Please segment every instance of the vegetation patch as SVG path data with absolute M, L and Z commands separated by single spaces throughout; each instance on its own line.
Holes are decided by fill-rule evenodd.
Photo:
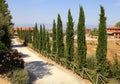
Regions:
M 27 82 L 29 78 L 28 73 L 26 70 L 22 69 L 18 69 L 20 68 L 7 72 L 6 76 L 7 74 L 7 76 L 10 80 L 12 84 L 27 84 Z

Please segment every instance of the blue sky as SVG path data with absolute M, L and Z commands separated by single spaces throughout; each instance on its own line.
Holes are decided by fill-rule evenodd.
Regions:
M 75 22 L 75 24 L 77 24 L 79 15 L 79 6 L 82 5 L 84 9 L 85 14 L 86 22 L 85 21 L 87 27 L 91 27 L 99 24 L 99 23 L 100 5 L 104 6 L 107 19 L 107 24 L 108 26 L 113 25 L 117 22 L 120 21 L 120 10 L 119 12 L 120 4 L 120 0 L 6 0 L 9 6 L 10 12 L 11 10 L 11 15 L 13 16 L 13 20 L 12 21 L 16 24 L 14 25 L 19 27 L 22 26 L 34 26 L 35 22 L 37 22 L 39 24 L 44 24 L 49 27 L 51 27 L 47 25 L 52 25 L 53 21 L 53 19 L 57 20 L 57 18 L 58 12 L 61 16 L 61 17 L 63 24 L 66 24 L 67 20 L 67 14 L 69 7 L 71 10 L 71 14 L 72 12 L 73 19 Z

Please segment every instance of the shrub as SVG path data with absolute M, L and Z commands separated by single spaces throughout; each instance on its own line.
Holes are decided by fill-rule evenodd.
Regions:
M 0 72 L 3 72 L 1 73 L 6 72 L 8 72 L 6 71 L 12 70 L 16 68 L 24 68 L 24 62 L 22 58 L 22 54 L 20 52 L 19 54 L 17 50 L 10 50 L 6 51 L 4 50 L 0 50 Z
M 118 59 L 119 59 L 117 55 L 115 55 L 114 58 L 114 63 L 111 67 L 111 69 L 113 73 L 113 75 L 112 73 L 113 77 L 120 81 L 120 63 Z
M 27 82 L 29 77 L 27 71 L 23 69 L 18 69 L 14 70 L 12 72 L 8 72 L 7 74 L 8 78 L 10 78 L 11 83 L 14 84 L 27 84 Z
M 87 68 L 92 70 L 96 69 L 95 68 L 96 59 L 95 56 L 92 55 L 88 55 L 86 61 L 87 59 L 86 63 L 87 61 Z
M 5 49 L 3 50 L 7 50 L 7 48 L 1 41 L 0 44 L 0 50 Z

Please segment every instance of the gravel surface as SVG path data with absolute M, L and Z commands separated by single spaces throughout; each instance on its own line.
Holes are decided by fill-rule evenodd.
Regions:
M 17 49 L 18 51 L 23 53 L 24 54 L 23 58 L 25 62 L 25 68 L 29 73 L 30 77 L 28 83 L 29 84 L 89 84 L 87 83 L 82 79 L 80 79 L 76 77 L 70 73 L 63 70 L 55 66 L 54 64 L 50 63 L 49 63 L 43 59 L 38 56 L 38 54 L 36 54 L 30 51 L 27 47 L 23 47 L 20 43 L 18 43 L 16 39 L 12 39 L 12 47 L 13 49 Z

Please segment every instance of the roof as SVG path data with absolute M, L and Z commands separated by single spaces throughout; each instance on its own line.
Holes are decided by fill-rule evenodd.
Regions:
M 120 27 L 113 26 L 108 28 L 106 29 L 120 29 Z
M 19 30 L 24 30 L 22 31 L 27 30 L 33 30 L 33 28 L 27 28 L 23 27 L 25 28 L 14 28 L 12 29 L 16 31 Z

